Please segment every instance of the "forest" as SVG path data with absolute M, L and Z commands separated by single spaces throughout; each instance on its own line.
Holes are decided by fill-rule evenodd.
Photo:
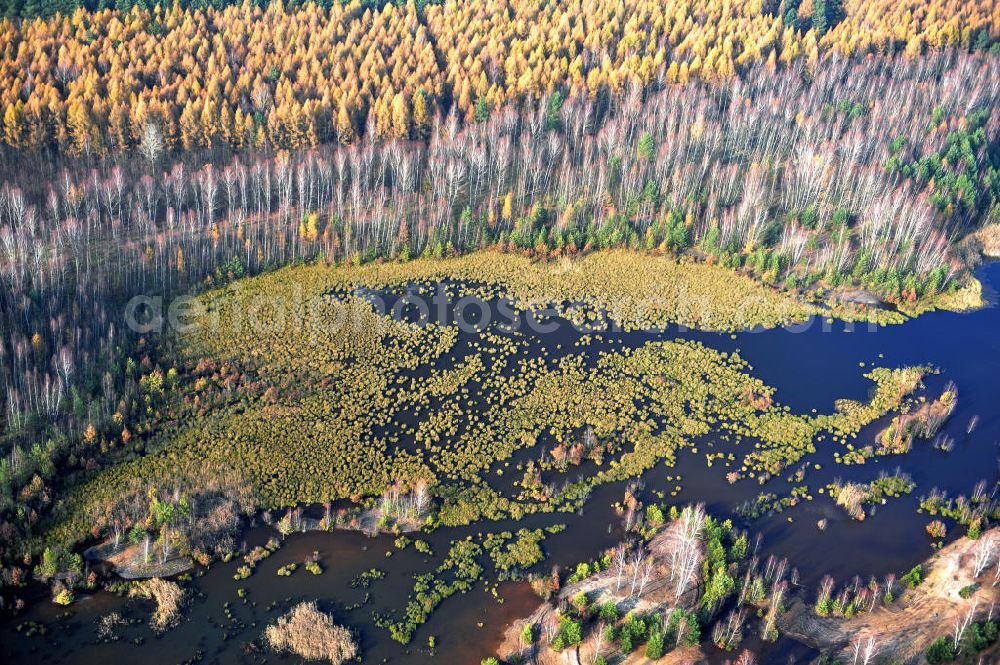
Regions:
M 811 73 L 824 67 L 820 59 L 900 54 L 910 58 L 952 47 L 963 51 L 991 49 L 1000 34 L 1000 12 L 991 0 L 941 2 L 834 0 L 694 4 L 687 2 L 460 3 L 453 1 L 442 4 L 367 7 L 357 2 L 296 5 L 237 3 L 220 8 L 161 6 L 63 11 L 45 19 L 4 21 L 0 26 L 0 109 L 3 113 L 5 144 L 14 147 L 48 148 L 79 155 L 124 153 L 146 143 L 160 142 L 172 149 L 227 147 L 243 150 L 304 147 L 331 142 L 349 143 L 363 132 L 382 138 L 426 138 L 435 115 L 453 108 L 465 120 L 480 119 L 509 104 L 519 105 L 555 92 L 606 99 L 637 85 L 644 88 L 729 79 L 760 63 L 772 71 L 802 62 Z
M 788 325 L 817 316 L 895 325 L 934 309 L 965 310 L 984 303 L 974 271 L 983 257 L 983 237 L 1000 225 L 1000 11 L 993 0 L 797 0 L 622 2 L 253 1 L 1 0 L 0 5 L 0 381 L 0 583 L 16 590 L 40 560 L 44 579 L 70 590 L 88 582 L 72 549 L 87 538 L 140 543 L 166 561 L 180 551 L 202 562 L 233 549 L 239 515 L 351 499 L 362 510 L 426 482 L 435 504 L 415 512 L 433 528 L 581 508 L 594 488 L 639 476 L 716 429 L 755 446 L 724 463 L 731 483 L 790 474 L 825 437 L 845 445 L 836 461 L 856 464 L 909 451 L 926 414 L 911 399 L 933 367 L 880 365 L 860 372 L 872 385 L 868 401 L 845 399 L 818 413 L 790 413 L 740 358 L 686 342 L 607 351 L 593 367 L 583 347 L 531 362 L 535 349 L 488 335 L 460 362 L 447 357 L 465 344 L 445 330 L 383 329 L 371 313 L 360 317 L 374 332 L 334 338 L 318 349 L 305 328 L 272 337 L 252 328 L 184 337 L 163 326 L 129 327 L 137 299 L 165 314 L 174 297 L 190 296 L 226 317 L 262 294 L 355 300 L 357 288 L 386 292 L 440 280 L 460 284 L 455 295 L 555 303 L 584 300 L 611 310 L 626 330 L 675 325 L 726 333 Z M 828 493 L 858 522 L 879 502 L 914 489 L 902 474 L 830 484 Z M 542 431 L 558 440 L 531 466 L 517 466 L 521 490 L 503 497 L 485 482 L 487 471 L 538 442 Z M 762 491 L 746 515 L 793 504 L 808 490 L 779 497 Z M 567 469 L 607 456 L 615 465 L 558 486 Z M 852 445 L 861 428 L 885 416 L 889 423 L 874 446 Z M 464 402 L 484 386 L 497 401 L 476 412 Z M 650 312 L 639 311 L 640 290 L 655 289 L 662 302 Z M 290 413 L 317 430 L 307 437 L 291 426 Z M 388 344 L 396 357 L 371 360 L 377 345 Z M 228 471 L 217 475 L 198 466 L 207 458 Z M 263 450 L 273 467 L 256 466 Z M 654 374 L 664 385 L 636 380 Z
M 801 63 L 773 75 L 754 68 L 754 76 L 647 92 L 633 86 L 602 113 L 597 99 L 552 94 L 528 112 L 506 106 L 478 123 L 438 114 L 426 143 L 364 140 L 300 151 L 233 155 L 216 164 L 158 154 L 47 168 L 53 179 L 13 175 L 0 190 L 0 241 L 4 258 L 4 352 L 0 359 L 9 436 L 47 432 L 46 423 L 77 439 L 89 425 L 107 421 L 138 379 L 133 366 L 146 355 L 129 350 L 117 313 L 134 294 L 173 294 L 297 261 L 353 262 L 456 254 L 489 246 L 551 259 L 617 247 L 676 255 L 740 270 L 786 290 L 814 291 L 844 285 L 871 288 L 905 309 L 964 282 L 968 260 L 959 240 L 998 217 L 1000 158 L 996 150 L 998 65 L 996 57 L 948 51 L 915 59 L 831 60 L 811 79 Z

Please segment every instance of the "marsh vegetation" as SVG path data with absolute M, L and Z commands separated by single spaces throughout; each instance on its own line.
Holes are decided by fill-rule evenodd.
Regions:
M 776 402 L 774 389 L 753 377 L 750 365 L 737 353 L 720 353 L 694 341 L 650 341 L 637 347 L 593 352 L 579 335 L 571 348 L 547 349 L 530 331 L 506 330 L 495 323 L 470 336 L 438 321 L 416 322 L 380 314 L 356 290 L 396 288 L 448 277 L 456 299 L 474 295 L 489 303 L 503 294 L 518 308 L 550 318 L 579 311 L 565 303 L 588 302 L 588 310 L 627 330 L 684 321 L 683 304 L 666 296 L 657 310 L 630 306 L 631 275 L 642 259 L 649 280 L 688 287 L 713 305 L 704 321 L 727 327 L 744 294 L 712 295 L 713 269 L 695 266 L 693 273 L 667 259 L 649 259 L 621 253 L 601 255 L 568 270 L 522 265 L 520 259 L 481 255 L 449 262 L 421 262 L 356 270 L 311 266 L 287 269 L 206 294 L 193 331 L 183 337 L 176 361 L 184 378 L 172 388 L 173 426 L 145 442 L 146 455 L 115 466 L 74 492 L 56 533 L 69 541 L 103 525 L 85 518 L 98 506 L 134 495 L 136 479 L 193 487 L 207 469 L 240 469 L 256 507 L 270 510 L 381 496 L 374 504 L 384 529 L 397 522 L 455 525 L 580 507 L 594 486 L 635 477 L 659 464 L 673 465 L 677 453 L 713 431 L 735 446 L 730 472 L 761 483 L 814 451 L 819 440 L 849 441 L 875 419 L 905 406 L 926 370 L 877 368 L 865 373 L 874 387 L 869 401 L 841 400 L 830 414 L 798 415 Z M 510 488 L 493 487 L 490 470 L 530 448 L 538 458 Z M 786 321 L 788 300 L 772 294 L 758 310 L 743 311 L 758 324 Z M 179 515 L 157 500 L 147 521 L 159 529 Z M 106 530 L 109 535 L 133 528 L 126 512 Z M 572 275 L 603 285 L 590 299 Z M 578 480 L 563 482 L 572 467 L 580 467 Z M 746 294 L 765 292 L 746 281 Z M 478 283 L 460 281 L 479 273 Z M 799 316 L 809 309 L 791 305 Z
M 49 535 L 69 544 L 90 534 L 116 544 L 125 536 L 145 562 L 166 562 L 172 550 L 206 560 L 230 556 L 233 518 L 261 510 L 282 536 L 309 528 L 355 528 L 371 531 L 424 531 L 579 512 L 601 486 L 632 481 L 714 438 L 728 448 L 708 464 L 728 483 L 764 484 L 796 468 L 821 445 L 847 451 L 866 426 L 887 415 L 919 408 L 916 396 L 928 367 L 872 368 L 862 374 L 871 383 L 867 400 L 840 399 L 828 414 L 798 414 L 780 403 L 775 389 L 754 376 L 752 366 L 737 352 L 720 352 L 700 342 L 659 333 L 690 323 L 720 330 L 795 322 L 815 310 L 747 281 L 722 280 L 717 268 L 613 251 L 562 265 L 538 265 L 512 255 L 476 254 L 459 259 L 339 268 L 312 265 L 288 268 L 208 292 L 178 342 L 169 372 L 153 367 L 147 376 L 176 376 L 161 391 L 174 420 L 145 439 L 143 456 L 131 456 L 73 491 Z M 449 541 L 443 555 L 414 578 L 406 606 L 376 615 L 374 624 L 405 645 L 442 602 L 484 580 L 519 579 L 545 561 L 546 540 L 562 528 L 491 530 L 487 534 Z M 636 497 L 628 493 L 621 510 L 626 529 L 662 527 L 665 507 L 650 503 L 640 521 Z M 232 577 L 242 583 L 281 545 L 276 539 L 248 550 Z M 462 299 L 483 303 L 476 325 L 467 330 L 453 319 Z M 444 319 L 421 317 L 417 296 L 445 295 Z M 907 490 L 883 477 L 864 491 L 867 504 Z M 634 275 L 639 269 L 662 296 L 651 307 L 640 301 Z M 530 319 L 563 328 L 557 345 L 533 327 L 506 324 Z M 705 580 L 720 598 L 706 601 L 708 608 L 722 604 L 734 573 Z M 602 343 L 604 335 L 639 335 L 635 344 L 615 347 Z M 774 504 L 791 505 L 811 497 L 804 485 Z M 716 642 L 730 643 L 741 620 L 738 610 Z M 653 642 L 675 634 L 666 629 L 627 638 Z M 304 516 L 301 505 L 325 505 L 321 520 Z M 277 577 L 293 577 L 300 559 L 278 567 Z M 212 477 L 211 469 L 240 469 L 239 476 Z M 433 560 L 432 548 L 417 537 L 415 549 Z M 493 318 L 503 305 L 515 314 L 510 321 Z M 695 317 L 686 308 L 692 295 L 702 308 Z M 649 578 L 635 564 L 633 587 Z M 402 535 L 395 544 L 404 551 L 413 540 Z M 837 501 L 851 493 L 850 485 L 836 493 Z M 361 575 L 365 587 L 378 577 Z
M 773 563 L 757 561 L 749 574 L 734 561 L 670 574 L 676 563 L 657 571 L 645 542 L 679 519 L 669 501 L 686 490 L 692 462 L 703 460 L 695 484 L 718 484 L 757 498 L 720 542 L 723 551 L 748 547 L 741 529 L 825 495 L 859 519 L 916 489 L 907 473 L 880 471 L 881 459 L 903 460 L 916 449 L 885 451 L 879 430 L 909 418 L 923 437 L 948 432 L 958 390 L 929 366 L 866 363 L 850 370 L 859 383 L 824 411 L 783 406 L 780 392 L 762 380 L 728 332 L 743 327 L 737 296 L 760 304 L 746 313 L 762 325 L 816 326 L 815 307 L 763 289 L 749 279 L 727 293 L 718 268 L 625 252 L 603 252 L 580 260 L 541 264 L 514 255 L 483 253 L 452 259 L 339 267 L 298 265 L 208 291 L 161 364 L 143 368 L 139 382 L 172 418 L 138 435 L 143 451 L 119 450 L 121 463 L 74 489 L 44 537 L 65 543 L 48 557 L 54 596 L 65 588 L 70 602 L 86 591 L 83 568 L 65 553 L 80 539 L 97 537 L 99 552 L 120 552 L 138 574 L 174 557 L 205 562 L 232 560 L 229 577 L 244 607 L 267 577 L 288 585 L 313 576 L 321 558 L 313 549 L 291 558 L 281 555 L 284 540 L 303 530 L 395 531 L 390 561 L 340 584 L 361 594 L 341 604 L 348 621 L 415 650 L 437 614 L 479 588 L 487 593 L 485 604 L 503 607 L 505 582 L 522 579 L 546 598 L 596 575 L 621 575 L 622 588 L 641 600 L 663 574 L 699 581 L 699 599 L 689 610 L 712 645 L 737 651 L 751 633 L 773 640 L 784 590 L 772 605 Z M 551 557 L 567 565 L 559 541 L 565 528 L 575 535 L 610 492 L 617 493 L 607 530 L 625 537 L 620 571 L 614 548 L 554 570 Z M 990 489 L 984 485 L 955 500 L 938 491 L 922 497 L 925 512 L 935 511 L 948 537 L 985 526 L 996 512 Z M 678 640 L 668 612 L 651 609 L 601 638 L 605 648 L 666 651 Z M 905 584 L 882 576 L 877 582 L 856 580 L 829 590 L 827 616 L 852 617 L 898 594 Z M 550 632 L 534 633 L 547 650 L 597 638 L 594 601 L 570 606 Z M 254 516 L 274 531 L 251 547 L 242 547 L 235 529 Z M 665 296 L 652 307 L 632 299 L 639 270 Z M 226 636 L 253 631 L 233 607 L 222 622 Z M 692 292 L 712 304 L 696 322 L 683 307 Z M 470 326 L 458 320 L 462 302 L 481 302 Z M 820 471 L 819 458 L 851 465 Z M 710 336 L 685 329 L 691 323 L 715 330 Z M 651 490 L 644 485 L 650 474 L 665 475 Z M 402 594 L 386 605 L 387 584 Z M 410 561 L 401 577 L 395 560 Z

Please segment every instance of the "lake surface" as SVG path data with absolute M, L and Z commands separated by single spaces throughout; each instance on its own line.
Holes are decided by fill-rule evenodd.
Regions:
M 152 604 L 124 600 L 104 591 L 82 598 L 67 610 L 45 601 L 47 591 L 38 584 L 30 590 L 36 599 L 24 613 L 0 624 L 0 661 L 16 663 L 239 663 L 298 662 L 296 658 L 274 656 L 255 644 L 265 625 L 302 599 L 315 599 L 340 622 L 358 630 L 364 662 L 420 662 L 475 663 L 493 651 L 508 623 L 529 613 L 539 601 L 524 583 L 500 583 L 496 599 L 483 581 L 470 593 L 449 598 L 416 633 L 410 646 L 402 648 L 372 623 L 372 614 L 402 610 L 412 586 L 412 577 L 437 567 L 451 540 L 488 531 L 566 523 L 567 529 L 544 540 L 547 557 L 538 570 L 590 560 L 621 539 L 621 524 L 611 505 L 623 497 L 624 482 L 596 488 L 582 513 L 533 515 L 517 523 L 484 523 L 462 528 L 443 528 L 421 537 L 430 543 L 436 556 L 431 560 L 411 548 L 395 552 L 393 537 L 346 532 L 293 534 L 276 553 L 259 564 L 251 578 L 237 582 L 232 577 L 241 560 L 214 565 L 189 584 L 195 595 L 179 627 L 156 637 L 144 623 Z M 842 584 L 852 577 L 904 572 L 933 553 L 923 528 L 930 518 L 917 512 L 920 496 L 937 487 L 954 496 L 969 494 L 980 479 L 995 486 L 1000 422 L 1000 308 L 992 306 L 968 314 L 933 312 L 903 325 L 882 328 L 814 320 L 794 328 L 731 335 L 682 331 L 607 333 L 594 341 L 587 352 L 639 346 L 653 339 L 695 339 L 721 351 L 739 351 L 753 366 L 753 374 L 778 389 L 777 399 L 795 412 L 830 412 L 836 398 L 866 399 L 872 384 L 862 375 L 873 366 L 933 365 L 942 371 L 926 379 L 928 397 L 937 397 L 948 380 L 958 384 L 958 407 L 942 430 L 957 443 L 950 454 L 935 450 L 929 441 L 917 440 L 910 454 L 872 459 L 862 466 L 835 465 L 833 453 L 844 449 L 828 439 L 819 443 L 804 481 L 815 499 L 744 524 L 751 532 L 763 535 L 763 552 L 789 558 L 811 598 L 820 577 L 830 573 Z M 707 438 L 696 453 L 680 451 L 675 468 L 659 466 L 643 476 L 644 492 L 680 490 L 673 503 L 705 502 L 711 514 L 723 518 L 763 490 L 786 496 L 791 486 L 782 476 L 762 486 L 749 479 L 730 486 L 719 463 L 707 469 L 703 453 L 726 449 L 727 444 Z M 918 484 L 912 495 L 890 500 L 862 523 L 852 520 L 817 489 L 837 478 L 868 481 L 899 466 Z M 579 332 L 563 325 L 557 332 L 527 341 L 527 351 L 553 355 L 573 351 Z M 97 643 L 96 620 L 112 610 L 135 622 L 120 629 L 120 642 Z M 278 577 L 275 571 L 286 563 L 301 563 L 316 551 L 325 572 L 317 578 L 300 567 L 291 577 Z M 803 657 L 799 646 L 782 639 L 762 662 L 785 662 Z M 1000 263 L 991 263 L 977 272 L 992 303 L 1000 286 Z M 387 574 L 368 589 L 352 588 L 351 579 L 376 566 Z M 260 524 L 244 533 L 246 546 L 262 544 L 275 532 Z M 46 626 L 45 636 L 23 637 L 15 628 L 28 620 Z M 885 418 L 860 433 L 856 445 L 867 445 L 885 423 Z M 536 456 L 539 450 L 521 451 L 510 465 Z M 949 539 L 963 534 L 963 527 L 950 527 Z M 433 654 L 426 644 L 432 634 L 438 642 Z M 474 337 L 463 333 L 455 352 Z M 516 474 L 509 473 L 497 483 L 498 490 Z M 825 532 L 815 525 L 823 517 L 829 521 Z M 966 429 L 975 415 L 979 423 L 970 434 Z

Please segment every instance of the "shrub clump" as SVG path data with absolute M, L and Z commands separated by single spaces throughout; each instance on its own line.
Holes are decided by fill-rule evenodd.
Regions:
M 149 600 L 153 600 L 156 604 L 156 608 L 150 619 L 150 623 L 155 630 L 162 631 L 176 624 L 185 600 L 186 593 L 177 583 L 159 578 L 153 578 L 135 584 L 129 591 L 129 596 Z
M 276 623 L 267 627 L 265 631 L 265 638 L 269 646 L 277 652 L 291 652 L 307 660 L 325 660 L 335 665 L 339 665 L 356 657 L 358 653 L 357 645 L 350 631 L 345 627 L 335 624 L 330 616 L 320 611 L 314 602 L 302 602 L 278 619 Z

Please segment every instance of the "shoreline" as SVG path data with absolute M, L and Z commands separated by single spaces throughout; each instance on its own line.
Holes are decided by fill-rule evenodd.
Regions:
M 120 581 L 134 581 L 156 578 L 168 578 L 189 572 L 199 567 L 206 568 L 221 561 L 229 561 L 242 555 L 238 552 L 231 552 L 229 558 L 214 557 L 207 566 L 192 559 L 190 555 L 171 557 L 164 563 L 143 562 L 140 569 L 136 570 L 136 559 L 141 548 L 138 544 L 124 544 L 116 548 L 109 539 L 86 548 L 82 553 L 84 560 L 104 565 L 105 574 L 117 579 L 110 580 L 110 584 Z M 260 512 L 239 527 L 237 533 L 244 535 L 256 528 L 264 527 L 272 529 L 280 536 L 279 549 L 286 539 L 293 534 L 315 532 L 334 533 L 338 531 L 361 533 L 373 538 L 382 535 L 397 536 L 419 532 L 421 527 L 412 521 L 401 528 L 397 528 L 401 523 L 395 523 L 391 529 L 378 526 L 381 518 L 376 508 L 364 508 L 347 524 L 334 523 L 331 527 L 324 526 L 324 520 L 308 517 L 301 517 L 300 527 L 284 532 L 275 523 L 262 521 Z M 309 506 L 300 506 L 303 510 Z M 355 519 L 358 523 L 352 526 Z
M 846 619 L 817 616 L 812 605 L 804 601 L 799 593 L 779 622 L 779 629 L 788 636 L 832 656 L 849 657 L 854 639 L 860 635 L 874 635 L 880 642 L 880 656 L 895 662 L 914 663 L 920 661 L 926 648 L 938 637 L 948 636 L 953 632 L 956 619 L 965 616 L 974 602 L 979 604 L 973 620 L 981 620 L 1000 599 L 1000 587 L 994 586 L 993 581 L 996 565 L 992 562 L 978 577 L 974 576 L 973 551 L 985 537 L 1000 543 L 1000 527 L 984 532 L 977 540 L 961 537 L 935 553 L 923 563 L 924 578 L 915 589 L 905 591 L 893 604 Z M 962 598 L 958 591 L 978 585 L 967 598 Z
M 994 575 L 1000 568 L 993 559 L 978 577 L 974 576 L 974 549 L 988 537 L 1000 548 L 1000 527 L 995 527 L 974 540 L 962 536 L 922 562 L 923 579 L 914 589 L 906 590 L 888 606 L 879 606 L 873 611 L 860 613 L 850 619 L 818 616 L 814 610 L 814 590 L 798 587 L 790 596 L 790 601 L 776 622 L 780 635 L 817 651 L 824 657 L 851 661 L 854 642 L 861 636 L 874 636 L 879 644 L 879 658 L 886 661 L 913 664 L 923 662 L 924 649 L 941 636 L 950 638 L 956 622 L 975 607 L 973 621 L 980 621 L 994 614 L 993 607 L 1000 599 L 1000 586 L 994 586 Z M 596 656 L 593 634 L 570 652 L 557 653 L 542 639 L 526 646 L 519 636 L 528 624 L 537 627 L 552 623 L 560 605 L 565 605 L 577 593 L 597 594 L 594 601 L 612 600 L 621 604 L 622 594 L 607 593 L 615 576 L 608 571 L 564 587 L 555 598 L 555 602 L 542 600 L 533 612 L 510 625 L 495 655 L 507 663 L 519 658 L 541 665 L 560 665 L 566 662 L 565 653 L 573 653 L 578 663 L 588 662 Z M 673 664 L 705 662 L 709 659 L 703 648 L 709 638 L 703 634 L 702 645 L 669 651 L 660 662 Z M 689 597 L 671 600 L 661 593 L 651 601 L 644 599 L 628 607 L 626 611 L 647 612 L 693 605 Z M 650 662 L 639 648 L 615 662 L 628 665 Z M 655 553 L 659 542 L 670 539 L 669 528 L 650 540 L 650 550 Z M 981 653 L 1000 654 L 1000 640 Z M 686 594 L 694 593 L 694 603 L 703 584 L 704 580 Z M 666 584 L 661 580 L 652 582 L 654 593 Z M 959 590 L 973 588 L 967 598 L 960 597 Z

